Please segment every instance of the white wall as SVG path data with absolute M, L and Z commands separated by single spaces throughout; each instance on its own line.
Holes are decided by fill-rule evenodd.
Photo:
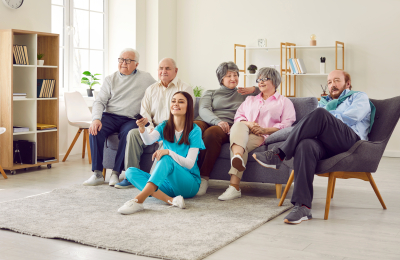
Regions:
M 36 0 L 34 1 L 24 1 L 23 5 L 17 10 L 11 9 L 5 6 L 1 0 L 0 7 L 0 29 L 16 29 L 37 31 L 46 32 L 51 32 L 51 0 Z
M 400 88 L 397 83 L 398 59 L 400 55 L 398 27 L 400 23 L 400 1 L 393 0 L 371 1 L 354 0 L 350 1 L 343 0 L 331 1 L 310 0 L 298 1 L 249 0 L 245 1 L 235 0 L 204 0 L 200 1 L 190 0 L 177 0 L 177 60 L 180 70 L 180 77 L 193 85 L 200 85 L 206 89 L 219 88 L 214 71 L 220 63 L 234 59 L 233 47 L 235 43 L 256 46 L 258 38 L 267 38 L 267 46 L 278 47 L 280 42 L 292 42 L 298 45 L 308 45 L 310 34 L 317 34 L 317 45 L 332 45 L 336 40 L 345 42 L 345 68 L 352 76 L 353 89 L 366 92 L 370 98 L 383 99 L 400 95 Z M 305 78 L 299 82 L 298 96 L 318 96 L 321 92 L 319 85 L 326 83 L 326 78 Z M 313 49 L 297 53 L 302 57 L 311 57 L 306 65 L 311 69 L 318 70 L 319 56 L 327 56 L 328 61 L 327 70 L 333 69 L 333 50 L 315 53 Z M 262 66 L 274 64 L 279 64 L 277 51 L 264 52 L 250 53 L 248 61 Z M 400 156 L 400 125 L 395 131 L 387 147 L 386 155 Z M 243 75 L 239 78 L 243 83 Z

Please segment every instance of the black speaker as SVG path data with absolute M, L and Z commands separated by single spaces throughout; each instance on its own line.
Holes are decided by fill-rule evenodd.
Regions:
M 19 140 L 13 142 L 14 152 L 14 163 L 19 164 L 35 164 L 36 150 L 36 144 L 35 142 L 31 142 L 27 140 Z

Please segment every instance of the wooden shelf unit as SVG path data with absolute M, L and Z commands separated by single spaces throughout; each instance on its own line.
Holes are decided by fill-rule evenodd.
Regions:
M 296 76 L 327 76 L 329 73 L 321 74 L 316 73 L 298 74 L 293 74 L 288 63 L 288 59 L 293 58 L 297 58 L 296 53 L 296 49 L 335 49 L 335 70 L 344 70 L 344 42 L 335 41 L 335 45 L 329 46 L 296 46 L 296 44 L 287 42 L 281 42 L 279 47 L 246 47 L 246 45 L 238 44 L 234 44 L 234 61 L 237 65 L 237 50 L 243 50 L 244 54 L 244 58 L 243 62 L 244 66 L 244 69 L 238 71 L 244 73 L 244 87 L 246 87 L 246 76 L 256 76 L 256 74 L 246 74 L 246 63 L 247 51 L 258 50 L 271 50 L 280 49 L 280 73 L 282 80 L 281 84 L 279 88 L 280 94 L 282 95 L 284 90 L 284 95 L 288 97 L 296 97 Z M 340 59 L 338 51 L 341 47 L 342 53 L 341 57 L 342 61 L 342 68 L 338 68 L 338 59 Z
M 0 30 L 0 106 L 1 110 L 0 117 L 0 126 L 4 127 L 8 130 L 0 136 L 0 164 L 4 169 L 13 172 L 18 169 L 47 165 L 51 167 L 51 164 L 58 162 L 59 158 L 59 55 L 59 35 L 50 33 L 9 29 L 10 30 Z M 34 164 L 14 164 L 13 159 L 14 152 L 13 141 L 18 140 L 28 140 L 36 143 L 36 156 Z M 55 85 L 52 98 L 37 98 L 37 79 L 55 79 Z M 13 54 L 12 49 L 13 45 L 26 45 L 28 50 L 29 65 L 19 65 L 13 64 Z M 36 129 L 36 123 L 43 123 L 56 125 L 57 129 L 42 131 Z M 37 163 L 37 156 L 42 156 L 55 157 L 56 161 L 41 163 Z M 13 126 L 20 126 L 29 127 L 29 132 L 17 133 L 13 133 Z M 44 53 L 45 66 L 37 66 L 37 53 Z M 13 99 L 13 93 L 27 93 L 26 99 Z

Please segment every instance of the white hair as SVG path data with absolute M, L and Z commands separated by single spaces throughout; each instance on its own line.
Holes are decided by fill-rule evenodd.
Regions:
M 123 49 L 119 56 L 120 57 L 121 57 L 123 53 L 127 52 L 131 52 L 135 54 L 135 59 L 138 64 L 140 56 L 138 51 L 132 48 L 126 48 L 124 49 Z
M 165 60 L 170 60 L 173 64 L 173 65 L 176 69 L 177 67 L 175 60 L 171 58 L 166 57 L 162 59 L 161 59 L 159 63 L 160 63 Z

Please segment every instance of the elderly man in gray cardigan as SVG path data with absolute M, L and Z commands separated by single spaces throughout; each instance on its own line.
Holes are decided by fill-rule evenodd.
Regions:
M 255 87 L 241 88 L 237 88 L 239 81 L 239 70 L 236 64 L 232 62 L 222 62 L 216 70 L 217 77 L 220 85 L 220 89 L 206 91 L 199 104 L 199 115 L 194 122 L 202 129 L 203 140 L 207 149 L 200 151 L 198 162 L 201 178 L 201 183 L 199 191 L 197 195 L 204 195 L 208 187 L 209 176 L 218 157 L 221 151 L 221 146 L 225 143 L 229 143 L 229 136 L 230 128 L 233 124 L 236 111 L 244 101 L 248 95 L 256 95 L 260 93 L 259 89 Z
M 92 160 L 92 170 L 94 174 L 82 184 L 89 186 L 99 185 L 103 183 L 102 169 L 103 153 L 104 144 L 107 137 L 115 132 L 119 132 L 118 138 L 120 140 L 115 160 L 115 164 L 111 175 L 109 185 L 112 186 L 119 182 L 119 176 L 124 167 L 124 162 L 126 142 L 126 136 L 131 129 L 137 128 L 135 115 L 140 112 L 141 101 L 147 88 L 155 82 L 154 78 L 148 73 L 137 69 L 139 62 L 139 54 L 136 50 L 128 48 L 122 51 L 118 59 L 118 71 L 106 77 L 92 108 L 92 122 L 89 129 Z

